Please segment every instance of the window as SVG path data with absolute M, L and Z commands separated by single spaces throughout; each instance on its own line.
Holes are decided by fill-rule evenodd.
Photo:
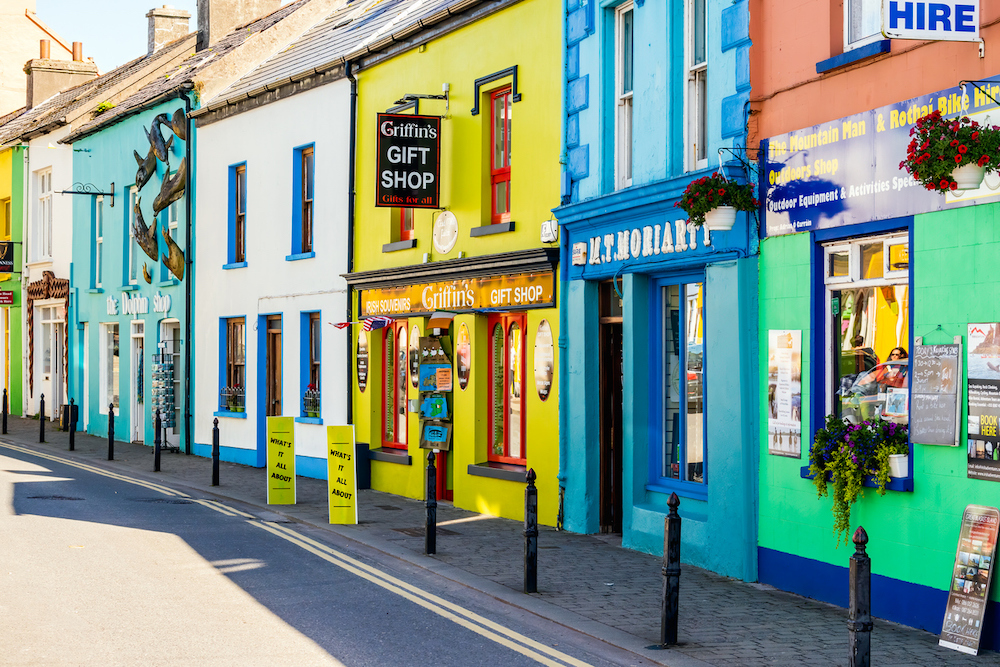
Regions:
M 35 235 L 36 246 L 33 255 L 35 260 L 52 258 L 52 226 L 53 222 L 52 201 L 52 177 L 51 170 L 46 170 L 38 173 L 36 179 L 38 195 Z
M 383 343 L 383 408 L 382 412 L 383 430 L 382 440 L 385 447 L 406 449 L 407 443 L 407 387 L 408 373 L 407 320 L 397 320 L 385 328 Z
M 179 224 L 180 202 L 173 202 L 162 214 L 166 217 L 162 223 L 163 227 L 176 243 L 178 232 Z M 166 281 L 172 278 L 172 274 L 165 264 L 160 261 L 160 282 Z
M 824 247 L 824 277 L 827 295 L 827 367 L 830 371 L 825 413 L 835 414 L 853 423 L 858 423 L 877 415 L 900 424 L 908 424 L 909 352 L 909 272 L 908 241 L 905 234 L 836 242 Z
M 128 267 L 127 284 L 138 284 L 138 277 L 139 249 L 138 244 L 134 235 L 134 230 L 136 219 L 135 211 L 137 198 L 137 189 L 133 187 L 129 189 L 129 207 L 127 217 L 127 222 L 128 228 L 125 237 L 128 241 L 127 255 L 128 259 Z
M 300 151 L 301 175 L 300 193 L 301 209 L 301 253 L 311 252 L 313 248 L 313 205 L 314 183 L 314 147 L 311 146 Z
M 872 42 L 882 38 L 881 33 L 881 0 L 844 0 L 844 50 L 847 51 Z
M 99 408 L 101 413 L 107 414 L 108 406 L 112 405 L 117 409 L 119 405 L 119 328 L 118 324 L 101 324 L 102 340 L 100 353 L 102 370 L 100 386 L 101 396 Z
M 512 93 L 510 87 L 491 93 L 491 150 L 490 154 L 491 192 L 491 221 L 495 224 L 510 221 L 511 181 L 511 131 Z
M 225 319 L 226 326 L 225 349 L 225 386 L 245 388 L 245 317 Z
M 0 217 L 0 233 L 5 240 L 10 240 L 11 236 L 11 227 L 12 223 L 11 214 L 11 201 L 10 198 L 0 201 Z
M 687 98 L 687 126 L 688 144 L 691 148 L 689 165 L 691 169 L 707 168 L 707 31 L 706 0 L 688 0 L 689 13 L 686 24 L 688 29 L 687 50 L 688 73 Z
M 399 240 L 410 240 L 414 238 L 414 209 L 410 208 L 396 208 L 391 209 L 399 227 Z
M 95 247 L 93 267 L 93 283 L 94 287 L 98 288 L 102 287 L 103 267 L 103 234 L 104 230 L 103 219 L 103 197 L 98 196 L 95 200 L 94 219 L 94 231 Z
M 490 333 L 489 354 L 490 379 L 488 388 L 489 412 L 489 441 L 488 460 L 493 461 L 525 465 L 525 412 L 524 408 L 525 370 L 525 314 L 489 315 L 488 328 Z
M 654 432 L 660 433 L 660 468 L 657 472 L 660 479 L 703 485 L 705 481 L 704 387 L 703 380 L 704 349 L 703 329 L 704 285 L 700 282 L 659 284 L 661 345 L 659 370 L 660 380 L 657 394 L 660 405 L 653 412 L 658 414 Z
M 634 8 L 630 1 L 617 8 L 615 21 L 616 59 L 615 93 L 616 101 L 616 151 L 615 174 L 616 189 L 628 187 L 632 185 L 632 149 L 633 79 L 634 46 L 633 31 Z
M 320 313 L 311 313 L 309 317 L 309 380 L 316 390 L 320 390 L 321 386 L 320 381 L 321 357 L 321 336 L 322 330 Z
M 228 264 L 241 264 L 246 262 L 246 204 L 247 190 L 246 163 L 230 166 L 229 252 L 228 257 Z
M 301 355 L 300 382 L 302 386 L 303 405 L 302 406 L 303 416 L 310 417 L 319 417 L 321 402 L 321 364 L 322 354 L 321 343 L 322 331 L 321 312 L 302 312 L 300 323 L 300 347 Z

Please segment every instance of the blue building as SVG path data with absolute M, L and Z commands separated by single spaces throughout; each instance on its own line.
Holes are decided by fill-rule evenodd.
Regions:
M 757 363 L 757 221 L 742 213 L 730 231 L 710 231 L 692 224 L 675 204 L 691 181 L 718 170 L 741 182 L 752 178 L 756 153 L 746 154 L 746 132 L 749 104 L 749 17 L 747 1 L 698 0 L 670 3 L 633 0 L 609 6 L 592 0 L 566 0 L 563 204 L 555 212 L 562 228 L 560 363 L 562 521 L 566 529 L 583 533 L 621 532 L 623 547 L 661 554 L 667 502 L 673 492 L 680 498 L 683 560 L 729 576 L 756 579 Z

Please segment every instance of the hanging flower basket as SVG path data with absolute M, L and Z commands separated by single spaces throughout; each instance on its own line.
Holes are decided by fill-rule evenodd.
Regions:
M 731 229 L 735 223 L 737 211 L 733 206 L 721 206 L 705 213 L 705 227 L 711 231 L 727 231 Z
M 717 211 L 723 207 L 731 209 L 731 213 L 722 213 L 731 216 L 726 227 L 722 220 L 706 225 L 709 229 L 722 231 L 731 229 L 737 211 L 752 211 L 757 209 L 758 203 L 754 197 L 752 184 L 728 181 L 717 172 L 690 182 L 685 191 L 675 205 L 687 213 L 692 224 L 705 225 L 708 214 Z M 720 226 L 711 226 L 716 223 Z
M 980 186 L 987 171 L 993 171 L 1000 167 L 1000 127 L 982 125 L 966 116 L 946 120 L 938 110 L 917 119 L 915 126 L 910 130 L 911 140 L 907 148 L 906 158 L 899 164 L 900 168 L 910 174 L 928 190 L 946 191 L 973 190 Z

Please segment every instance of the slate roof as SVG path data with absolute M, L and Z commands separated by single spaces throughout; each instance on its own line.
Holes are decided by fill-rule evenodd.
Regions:
M 0 118 L 0 146 L 28 137 L 39 132 L 46 132 L 65 124 L 72 112 L 87 105 L 95 105 L 113 96 L 115 88 L 144 69 L 149 68 L 155 69 L 157 64 L 176 57 L 186 49 L 193 49 L 196 34 L 192 33 L 168 44 L 154 52 L 135 59 L 103 75 L 90 80 L 55 95 L 29 110 L 23 109 Z
M 376 52 L 419 31 L 479 4 L 485 0 L 357 0 L 335 11 L 280 53 L 276 54 L 225 90 L 205 107 L 210 110 L 260 93 L 288 81 L 294 76 L 313 71 L 322 71 L 350 59 L 372 52 Z
M 151 103 L 176 93 L 186 84 L 193 82 L 197 74 L 205 68 L 221 59 L 240 46 L 254 34 L 267 30 L 309 2 L 311 0 L 296 0 L 264 16 L 238 27 L 207 49 L 196 52 L 164 77 L 159 78 L 144 87 L 109 111 L 79 128 L 63 140 L 66 144 L 140 111 Z

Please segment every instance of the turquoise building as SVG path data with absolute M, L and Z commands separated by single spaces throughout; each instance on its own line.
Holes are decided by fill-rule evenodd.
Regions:
M 564 527 L 572 531 L 621 533 L 623 546 L 655 554 L 662 553 L 667 500 L 676 492 L 684 522 L 681 559 L 723 574 L 752 581 L 756 579 L 757 407 L 757 221 L 741 213 L 730 231 L 710 231 L 692 224 L 675 204 L 690 182 L 720 169 L 737 181 L 753 180 L 755 153 L 747 155 L 745 135 L 750 84 L 748 3 L 696 0 L 668 4 L 636 0 L 610 6 L 582 0 L 566 0 L 563 204 L 555 210 L 561 226 L 560 429 L 561 518 Z

